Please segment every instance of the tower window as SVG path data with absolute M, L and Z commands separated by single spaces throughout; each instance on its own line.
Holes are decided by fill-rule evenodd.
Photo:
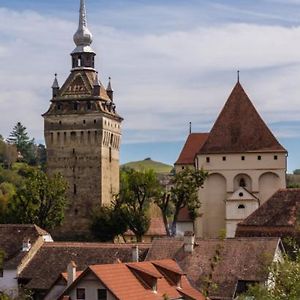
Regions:
M 96 124 L 96 122 L 98 121 L 94 120 L 94 124 Z
M 73 105 L 74 110 L 78 110 L 78 103 L 76 101 Z
M 62 121 L 59 121 L 59 125 L 62 125 Z
M 61 104 L 57 104 L 57 110 L 61 110 Z
M 112 150 L 110 146 L 109 151 L 109 161 L 111 164 L 112 160 Z
M 276 155 L 274 155 L 274 160 L 278 160 L 278 156 Z
M 71 141 L 73 141 L 73 143 L 76 139 L 76 132 L 72 131 L 74 132 L 71 132 Z
M 224 161 L 226 161 L 226 156 L 223 156 L 222 159 Z
M 83 120 L 83 124 L 86 124 L 86 120 Z
M 242 187 L 246 187 L 246 183 L 244 178 L 241 178 L 239 182 L 239 186 Z
M 209 163 L 210 161 L 210 157 L 206 157 L 206 162 Z
M 241 156 L 241 160 L 244 161 L 245 160 L 245 156 Z
M 260 155 L 256 158 L 259 160 L 263 159 L 262 158 Z
M 243 204 L 239 204 L 238 207 L 238 209 L 245 209 L 245 205 Z
M 91 108 L 91 103 L 89 102 L 87 102 L 87 109 L 90 110 Z
M 77 187 L 75 183 L 73 186 L 73 194 L 76 195 L 77 193 Z

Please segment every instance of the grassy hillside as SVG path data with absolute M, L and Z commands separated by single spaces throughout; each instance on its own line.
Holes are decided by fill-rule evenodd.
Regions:
M 122 165 L 121 168 L 128 167 L 137 170 L 146 170 L 151 169 L 155 171 L 156 173 L 160 173 L 163 174 L 168 173 L 172 170 L 173 166 L 159 162 L 151 160 L 150 158 L 147 158 L 144 160 L 132 162 L 127 163 Z

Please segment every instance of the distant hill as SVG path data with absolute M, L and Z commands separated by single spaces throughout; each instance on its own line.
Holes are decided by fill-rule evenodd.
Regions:
M 164 174 L 168 173 L 172 170 L 173 166 L 159 162 L 151 160 L 151 158 L 147 158 L 144 160 L 132 162 L 127 163 L 122 165 L 121 168 L 123 168 L 128 167 L 138 171 L 143 170 L 147 170 L 151 169 L 155 172 L 160 174 Z

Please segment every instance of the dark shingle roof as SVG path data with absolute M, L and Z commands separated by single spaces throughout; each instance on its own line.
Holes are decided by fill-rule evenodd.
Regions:
M 232 153 L 255 152 L 287 152 L 280 144 L 269 129 L 260 116 L 239 82 L 235 86 L 226 103 L 216 121 L 211 131 L 207 140 L 199 152 L 203 154 L 222 153 Z
M 45 231 L 36 225 L 18 224 L 0 224 L 0 247 L 4 252 L 5 255 L 4 260 L 4 267 L 9 269 L 12 268 L 16 268 L 27 253 L 28 252 L 22 252 L 22 247 L 23 241 L 29 239 L 31 244 L 33 245 L 37 239 L 41 236 L 50 234 Z
M 211 299 L 224 299 L 233 297 L 238 279 L 243 280 L 264 281 L 267 277 L 267 271 L 265 273 L 263 261 L 266 263 L 266 257 L 273 259 L 279 242 L 279 238 L 244 238 L 220 240 L 196 240 L 196 245 L 192 254 L 185 253 L 183 248 L 184 244 L 182 239 L 176 239 L 166 238 L 164 239 L 155 239 L 147 255 L 146 260 L 170 258 L 175 259 L 193 285 L 200 289 L 204 289 L 207 278 L 211 277 L 211 281 L 217 285 L 217 290 L 211 289 L 209 295 Z M 218 261 L 212 266 L 213 261 Z
M 268 200 L 249 216 L 238 225 L 236 233 L 237 236 L 280 236 L 282 237 L 296 234 L 298 226 L 298 219 L 300 211 L 300 189 L 280 189 L 274 194 Z
M 130 262 L 132 259 L 132 244 L 117 244 L 95 243 L 76 243 L 54 242 L 52 243 L 45 243 L 40 249 L 20 275 L 19 278 L 31 279 L 26 287 L 33 289 L 49 289 L 60 273 L 65 272 L 68 264 L 72 261 L 74 261 L 78 268 L 78 270 L 83 270 L 88 266 L 94 264 L 102 264 L 113 263 L 119 260 L 122 262 Z M 140 244 L 139 247 L 141 259 L 144 258 L 150 246 L 146 244 Z
M 188 137 L 182 150 L 175 164 L 180 164 L 178 165 L 185 164 L 193 165 L 196 154 L 198 153 L 205 142 L 207 140 L 209 133 L 191 133 Z

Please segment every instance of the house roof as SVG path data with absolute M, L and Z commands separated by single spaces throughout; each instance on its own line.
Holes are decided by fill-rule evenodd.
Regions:
M 209 133 L 190 133 L 188 137 L 182 150 L 175 164 L 176 165 L 186 165 L 184 164 L 192 165 L 194 164 L 194 160 L 196 155 L 200 150 L 203 145 L 207 139 L 209 135 Z
M 262 152 L 287 152 L 280 143 L 279 143 L 260 116 L 240 83 L 238 82 L 233 89 L 219 116 L 213 126 L 208 138 L 199 152 L 202 154 L 227 153 Z
M 35 225 L 19 224 L 0 224 L 0 249 L 4 251 L 4 267 L 9 269 L 17 267 L 28 252 L 22 251 L 23 240 L 29 240 L 32 245 L 36 242 L 39 237 L 42 236 L 48 235 L 50 234 L 39 227 Z
M 300 189 L 280 189 L 275 193 L 263 204 L 255 211 L 240 223 L 238 225 L 236 233 L 237 236 L 249 235 L 276 236 L 283 236 L 295 233 L 298 225 L 298 219 L 300 211 Z
M 236 284 L 238 279 L 243 280 L 263 281 L 267 278 L 267 274 L 263 268 L 263 260 L 266 264 L 266 257 L 273 259 L 280 240 L 277 238 L 242 238 L 219 240 L 218 239 L 206 240 L 196 239 L 196 243 L 192 254 L 188 253 L 184 251 L 184 243 L 182 238 L 166 238 L 162 239 L 154 239 L 152 246 L 147 255 L 146 260 L 156 260 L 168 258 L 175 259 L 178 264 L 186 274 L 192 285 L 201 290 L 205 290 L 207 279 L 211 277 L 211 281 L 216 283 L 217 289 L 209 289 L 209 297 L 212 299 L 227 299 L 227 297 L 231 299 L 235 291 Z M 211 262 L 216 262 L 213 267 Z
M 203 295 L 192 287 L 174 260 L 166 259 L 166 260 L 142 262 L 136 263 L 121 263 L 101 265 L 93 265 L 88 267 L 77 279 L 71 286 L 67 288 L 63 295 L 65 295 L 83 279 L 86 274 L 93 273 L 99 280 L 117 299 L 127 300 L 147 300 L 162 299 L 165 294 L 171 299 L 178 299 L 183 294 L 189 294 L 192 299 L 200 300 L 205 299 Z M 181 277 L 181 288 L 177 288 L 177 283 L 173 282 L 171 277 L 162 271 L 164 267 L 178 273 Z M 152 287 L 147 279 L 149 275 L 157 284 L 157 291 L 153 292 Z
M 167 235 L 165 226 L 163 220 L 162 216 L 158 217 L 151 217 L 150 223 L 150 227 L 149 228 L 145 234 L 145 236 L 153 236 L 160 237 L 165 236 Z M 123 235 L 128 236 L 134 236 L 134 234 L 131 230 L 127 230 L 127 232 Z
M 181 209 L 180 208 L 179 213 L 177 218 L 177 222 L 193 222 L 193 221 L 190 215 L 189 211 L 187 207 L 185 207 Z
M 49 289 L 60 273 L 65 272 L 66 268 L 70 261 L 74 261 L 78 267 L 79 271 L 85 269 L 88 265 L 97 264 L 113 263 L 116 261 L 128 262 L 132 261 L 132 244 L 92 243 L 53 242 L 51 243 L 45 243 L 39 250 L 18 277 L 31 280 L 26 286 L 27 288 L 45 290 Z M 144 258 L 150 246 L 149 244 L 139 244 L 140 259 Z

